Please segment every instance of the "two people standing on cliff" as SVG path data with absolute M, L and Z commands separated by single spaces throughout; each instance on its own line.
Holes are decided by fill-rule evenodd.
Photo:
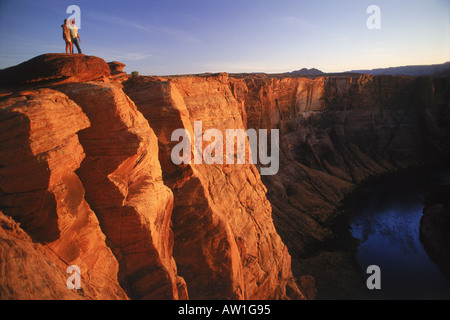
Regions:
M 80 54 L 82 53 L 79 42 L 81 39 L 78 32 L 78 29 L 75 24 L 75 20 L 73 18 L 70 22 L 66 19 L 65 18 L 64 23 L 61 27 L 63 28 L 63 38 L 66 44 L 66 53 L 73 53 L 73 47 L 74 43 L 77 49 Z

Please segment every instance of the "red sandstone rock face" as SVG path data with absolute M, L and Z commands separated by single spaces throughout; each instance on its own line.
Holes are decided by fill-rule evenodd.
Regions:
M 67 267 L 61 260 L 55 259 L 55 255 L 44 246 L 34 243 L 25 231 L 10 217 L 4 215 L 0 210 L 0 298 L 3 300 L 56 300 L 60 299 L 69 300 L 81 300 L 85 298 L 79 291 L 68 290 L 66 286 L 66 279 L 67 275 L 65 271 Z
M 0 201 L 3 212 L 18 221 L 34 242 L 42 244 L 53 253 L 53 259 L 63 261 L 63 269 L 55 270 L 56 274 L 61 274 L 70 265 L 78 265 L 89 279 L 85 284 L 85 292 L 88 297 L 103 299 L 122 299 L 126 296 L 118 284 L 116 277 L 118 266 L 110 250 L 105 244 L 105 238 L 99 227 L 97 219 L 84 198 L 84 188 L 74 171 L 78 168 L 84 157 L 83 149 L 78 140 L 76 132 L 89 126 L 89 121 L 79 107 L 60 92 L 48 89 L 22 92 L 0 100 L 0 162 Z M 50 284 L 46 283 L 47 287 L 34 298 L 58 297 L 56 292 L 50 293 Z M 39 255 L 39 252 L 31 252 L 31 242 L 27 239 L 23 249 L 31 256 Z M 33 277 L 24 283 L 24 288 L 34 285 L 38 287 L 37 278 Z M 12 296 L 33 295 L 18 289 Z M 37 265 L 29 264 L 30 268 L 39 273 L 39 260 Z M 55 284 L 56 288 L 66 284 L 65 282 Z M 24 266 L 31 262 L 24 261 Z M 2 259 L 3 264 L 8 261 Z
M 126 65 L 122 63 L 117 61 L 112 61 L 114 62 L 109 62 L 108 65 L 110 69 L 111 73 L 111 75 L 110 79 L 115 82 L 122 82 L 128 79 L 128 76 L 124 70 L 123 70 Z
M 271 207 L 265 196 L 266 190 L 260 179 L 258 171 L 253 165 L 220 165 L 192 164 L 176 167 L 171 161 L 171 150 L 179 142 L 172 142 L 170 138 L 173 131 L 184 127 L 194 138 L 193 121 L 202 121 L 204 131 L 212 128 L 220 130 L 225 138 L 225 129 L 245 129 L 240 116 L 244 107 L 234 99 L 226 76 L 204 78 L 186 77 L 167 80 L 149 79 L 132 80 L 125 84 L 125 91 L 137 105 L 139 109 L 149 121 L 159 139 L 160 149 L 160 159 L 166 184 L 173 189 L 175 199 L 173 219 L 174 241 L 174 256 L 181 274 L 186 280 L 190 297 L 198 299 L 263 299 L 302 298 L 290 271 L 290 256 L 277 234 L 271 218 Z
M 333 287 L 335 298 L 359 281 L 351 269 L 351 258 L 347 253 L 320 252 L 337 237 L 329 226 L 336 207 L 346 194 L 367 177 L 422 163 L 449 151 L 450 105 L 448 97 L 449 79 L 377 77 L 315 78 L 252 76 L 231 78 L 227 75 L 162 78 L 134 77 L 120 85 L 121 79 L 109 77 L 109 66 L 102 59 L 80 55 L 43 55 L 18 66 L 1 71 L 3 97 L 0 102 L 0 208 L 5 216 L 0 215 L 0 293 L 2 298 L 89 299 L 295 299 L 323 297 L 323 290 Z M 174 165 L 170 153 L 177 142 L 170 141 L 174 129 L 184 128 L 193 136 L 193 121 L 202 121 L 202 132 L 214 128 L 223 132 L 227 129 L 280 129 L 280 169 L 277 175 L 260 177 L 257 165 L 196 164 Z M 65 266 L 78 263 L 85 275 L 82 291 L 72 292 L 65 288 Z M 43 272 L 22 280 L 29 267 Z M 294 280 L 290 253 L 293 258 Z
M 102 59 L 97 57 L 78 54 L 43 54 L 20 64 L 6 69 L 0 70 L 0 87 L 13 88 L 18 85 L 43 86 L 56 82 L 72 82 L 98 80 L 102 80 L 107 79 L 110 75 L 110 69 L 107 63 Z
M 166 83 L 155 88 L 162 91 L 149 99 L 163 99 L 168 107 L 154 112 L 165 118 L 164 123 L 153 122 L 159 141 L 147 121 L 118 85 L 98 82 L 63 84 L 91 77 L 83 68 L 65 72 L 65 56 L 45 57 L 37 59 L 50 59 L 53 68 L 63 68 L 48 75 L 37 72 L 38 77 L 31 72 L 21 74 L 23 64 L 14 70 L 20 83 L 35 81 L 41 86 L 46 85 L 58 90 L 40 89 L 7 96 L 2 99 L 2 158 L 1 203 L 5 213 L 18 221 L 35 242 L 43 244 L 43 250 L 54 252 L 63 261 L 79 265 L 88 272 L 90 281 L 97 285 L 87 293 L 89 298 L 176 299 L 200 298 L 209 299 L 239 299 L 302 298 L 290 271 L 290 257 L 276 232 L 271 219 L 270 204 L 265 197 L 265 189 L 254 166 L 246 165 L 237 170 L 230 166 L 174 166 L 168 158 L 169 152 L 170 127 L 186 128 L 192 132 L 191 118 L 205 120 L 205 129 L 215 126 L 222 130 L 226 128 L 242 128 L 243 105 L 235 101 L 225 78 L 209 81 L 191 78 L 177 85 Z M 48 295 L 56 298 L 68 298 L 56 290 Z M 165 179 L 173 192 L 163 184 L 160 162 L 163 166 Z M 201 90 L 193 100 L 188 97 L 192 90 Z M 115 277 L 119 280 L 107 286 L 100 285 Z M 72 66 L 79 64 L 78 56 L 68 63 Z M 36 292 L 34 298 L 45 296 L 48 292 Z
M 87 155 L 77 172 L 86 190 L 86 198 L 99 219 L 101 227 L 107 238 L 107 243 L 111 248 L 119 263 L 119 281 L 131 299 L 169 299 L 188 298 L 183 278 L 177 277 L 177 270 L 172 254 L 173 239 L 170 227 L 173 203 L 173 193 L 163 184 L 158 156 L 157 138 L 145 119 L 132 102 L 119 87 L 112 84 L 88 83 L 78 83 L 57 87 L 79 105 L 87 115 L 91 123 L 89 128 L 79 133 L 80 139 Z
M 108 65 L 110 69 L 111 73 L 111 75 L 116 75 L 124 72 L 123 70 L 126 65 L 122 63 L 117 61 L 112 61 L 114 62 L 109 62 Z

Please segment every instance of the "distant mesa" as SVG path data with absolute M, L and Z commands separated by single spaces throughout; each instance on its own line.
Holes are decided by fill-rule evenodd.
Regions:
M 442 64 L 426 65 L 414 65 L 394 67 L 384 68 L 370 69 L 366 69 L 346 71 L 341 73 L 326 73 L 314 68 L 309 69 L 305 68 L 287 73 L 291 75 L 314 76 L 328 76 L 344 74 L 368 74 L 376 76 L 425 76 L 446 77 L 450 77 L 450 61 Z
M 357 73 L 375 75 L 405 76 L 429 76 L 446 77 L 450 76 L 450 61 L 442 64 L 426 65 L 415 65 L 395 67 L 384 68 L 380 68 L 368 70 L 358 70 L 348 71 L 351 73 Z
M 325 73 L 320 70 L 313 68 L 309 69 L 305 68 L 302 68 L 302 69 L 290 72 L 290 74 L 297 75 L 301 75 L 316 76 L 325 75 Z

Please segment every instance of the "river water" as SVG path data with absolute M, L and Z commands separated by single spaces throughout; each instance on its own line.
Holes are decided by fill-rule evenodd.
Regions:
M 450 185 L 450 169 L 431 170 L 424 170 L 392 175 L 360 189 L 356 197 L 357 201 L 351 201 L 351 209 L 354 214 L 351 223 L 351 232 L 353 237 L 360 240 L 357 257 L 364 273 L 370 265 L 379 265 L 381 272 L 381 290 L 372 290 L 375 299 L 450 299 L 450 287 L 437 266 L 428 257 L 419 238 L 419 229 L 425 198 L 430 189 L 438 185 Z M 363 274 L 366 280 L 371 274 Z

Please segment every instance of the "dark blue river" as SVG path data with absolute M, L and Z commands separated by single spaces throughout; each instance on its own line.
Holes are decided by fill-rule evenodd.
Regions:
M 351 207 L 355 214 L 351 222 L 351 234 L 360 241 L 357 257 L 364 273 L 369 265 L 378 265 L 381 270 L 381 290 L 373 290 L 374 298 L 381 299 L 450 299 L 450 287 L 437 266 L 428 257 L 419 238 L 419 228 L 426 195 L 433 186 L 450 184 L 450 169 L 443 170 L 410 172 L 403 174 L 397 174 L 362 188 L 358 193 L 357 200 L 352 202 Z M 364 274 L 365 279 L 371 275 Z

